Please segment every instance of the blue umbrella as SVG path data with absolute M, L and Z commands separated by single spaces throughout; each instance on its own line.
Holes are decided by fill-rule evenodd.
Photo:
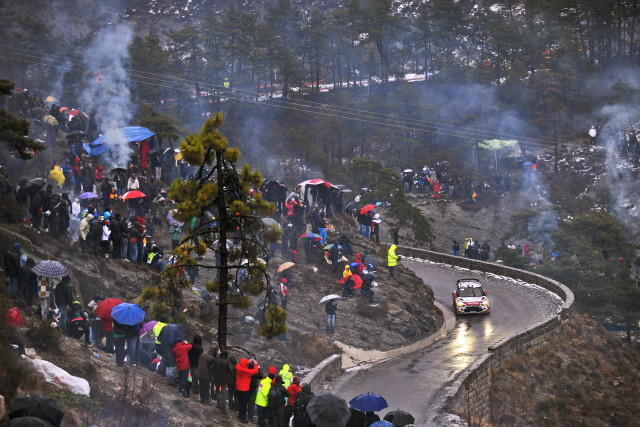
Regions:
M 388 407 L 386 400 L 381 396 L 376 394 L 368 393 L 364 393 L 352 399 L 349 403 L 351 408 L 359 410 L 363 412 L 367 412 L 371 411 L 375 412 Z
M 182 340 L 185 334 L 185 330 L 183 325 L 177 324 L 167 324 L 161 331 L 158 337 L 159 342 L 164 345 L 172 346 L 176 338 Z
M 531 166 L 534 164 L 531 162 L 526 162 L 522 164 L 525 166 Z
M 361 263 L 355 262 L 349 264 L 349 267 L 352 271 L 357 268 L 360 264 Z
M 81 199 L 90 199 L 97 198 L 100 197 L 96 194 L 92 192 L 84 192 L 78 197 Z
M 113 144 L 124 144 L 132 142 L 142 141 L 149 138 L 155 134 L 155 133 L 146 128 L 137 126 L 131 126 L 116 130 L 111 130 L 90 143 L 91 151 L 90 156 L 98 156 L 103 153 L 110 150 Z M 112 140 L 111 144 L 107 144 L 105 140 Z
M 380 420 L 382 421 L 377 421 L 370 425 L 370 427 L 393 427 L 393 425 L 391 422 L 384 420 Z
M 122 303 L 113 307 L 111 314 L 113 320 L 114 320 L 121 324 L 128 325 L 134 325 L 140 323 L 144 321 L 145 313 L 137 304 L 126 303 Z

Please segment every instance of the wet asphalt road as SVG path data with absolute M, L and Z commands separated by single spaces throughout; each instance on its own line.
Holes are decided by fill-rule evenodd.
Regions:
M 454 267 L 407 260 L 401 261 L 434 289 L 435 299 L 452 311 L 452 293 L 457 279 L 464 278 L 479 278 L 491 301 L 491 313 L 487 315 L 461 316 L 455 318 L 451 312 L 448 321 L 455 321 L 455 325 L 446 327 L 449 331 L 445 337 L 423 350 L 373 365 L 367 369 L 355 368 L 335 380 L 332 387 L 333 391 L 348 401 L 359 394 L 369 392 L 380 394 L 386 398 L 390 407 L 379 412 L 381 419 L 389 410 L 400 408 L 413 414 L 416 419 L 416 425 L 429 425 L 441 401 L 458 374 L 475 361 L 477 357 L 487 352 L 487 347 L 531 325 L 544 320 L 559 313 L 562 301 L 557 297 L 538 287 L 522 285 L 478 272 L 472 272 Z

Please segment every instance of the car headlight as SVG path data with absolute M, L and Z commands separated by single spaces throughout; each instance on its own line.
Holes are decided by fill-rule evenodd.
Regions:
M 481 304 L 487 306 L 485 305 L 489 305 L 489 301 L 490 300 L 487 299 L 483 300 Z
M 461 300 L 456 300 L 456 304 L 458 307 L 462 307 L 466 305 L 465 303 L 460 301 Z

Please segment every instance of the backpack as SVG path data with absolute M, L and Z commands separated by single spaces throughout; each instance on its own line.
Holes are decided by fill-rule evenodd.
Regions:
M 280 386 L 272 385 L 268 394 L 267 399 L 267 406 L 270 407 L 277 407 L 279 403 L 280 397 L 280 389 L 279 391 Z
M 300 395 L 303 393 L 301 391 L 296 398 L 296 400 L 293 406 L 293 414 L 295 422 L 308 422 L 308 415 L 306 409 L 308 401 L 309 400 Z

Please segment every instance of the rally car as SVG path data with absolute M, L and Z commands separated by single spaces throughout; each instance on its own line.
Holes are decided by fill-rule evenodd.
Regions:
M 486 292 L 479 281 L 475 279 L 461 279 L 456 282 L 456 289 L 453 293 L 453 309 L 455 314 L 478 314 L 489 313 L 490 309 L 490 302 Z

